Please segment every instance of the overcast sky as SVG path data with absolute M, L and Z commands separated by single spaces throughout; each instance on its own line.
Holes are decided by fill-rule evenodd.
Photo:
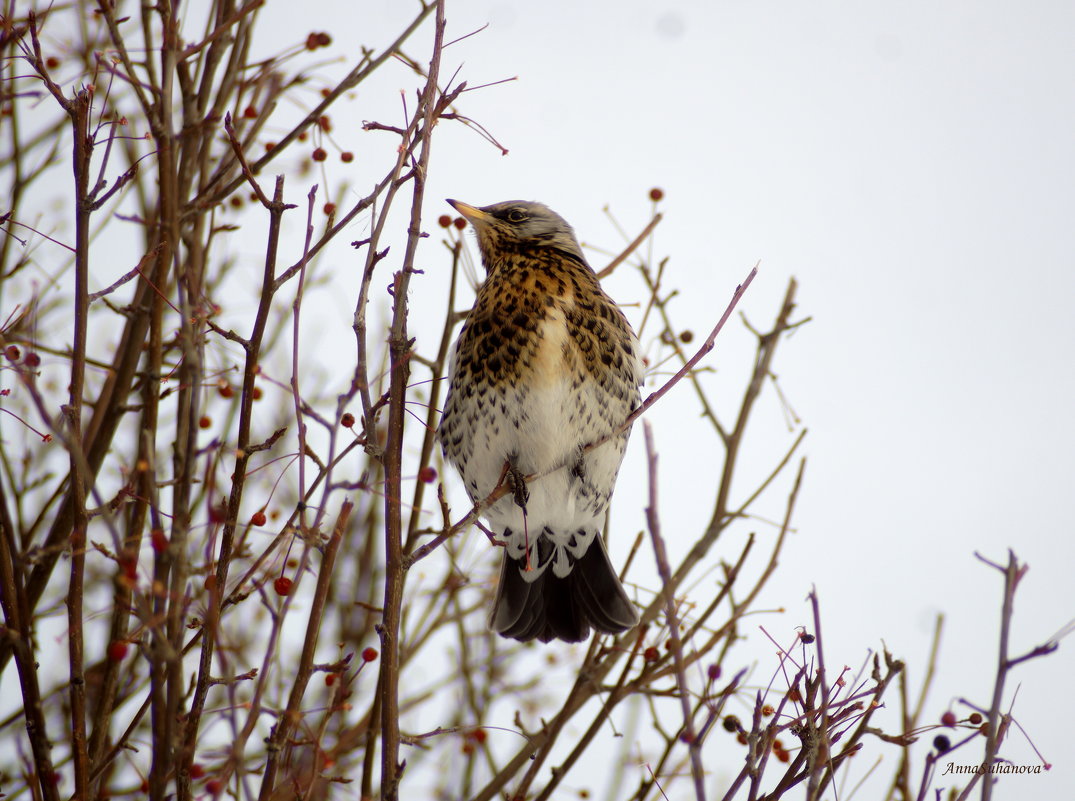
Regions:
M 667 194 L 653 256 L 669 258 L 669 282 L 684 290 L 672 309 L 678 322 L 700 334 L 709 329 L 736 285 L 759 260 L 760 274 L 740 307 L 757 326 L 771 322 L 790 277 L 799 280 L 799 314 L 813 319 L 782 347 L 775 364 L 783 391 L 809 431 L 804 449 L 809 461 L 795 517 L 796 532 L 765 602 L 788 610 L 763 620 L 768 630 L 786 634 L 809 620 L 805 594 L 815 586 L 822 601 L 828 662 L 856 666 L 883 642 L 921 673 L 936 612 L 948 615 L 939 671 L 927 719 L 962 696 L 987 706 L 992 687 L 1001 581 L 972 554 L 1004 562 L 1009 546 L 1031 567 L 1018 594 L 1012 650 L 1017 654 L 1047 640 L 1075 616 L 1075 511 L 1075 256 L 1075 6 L 1069 3 L 600 2 L 474 2 L 448 4 L 449 40 L 489 23 L 487 30 L 448 49 L 444 64 L 472 86 L 517 75 L 517 81 L 465 94 L 458 108 L 487 127 L 511 151 L 505 156 L 462 126 L 443 124 L 434 147 L 428 199 L 431 223 L 446 196 L 481 205 L 514 198 L 544 201 L 571 222 L 585 243 L 613 250 L 623 243 L 602 210 L 606 205 L 633 235 L 649 218 L 648 189 L 659 185 Z M 1067 799 L 1074 784 L 1070 640 L 1058 654 L 1018 668 L 1008 689 L 1015 715 L 1054 767 L 1051 773 L 1001 782 L 995 799 Z M 712 480 L 698 471 L 718 445 L 682 426 L 699 411 L 686 385 L 651 416 L 662 450 L 662 511 L 673 554 L 683 555 L 710 511 Z M 345 25 L 370 46 L 383 47 L 406 4 L 372 3 L 353 13 Z M 636 431 L 622 477 L 614 518 L 635 527 L 643 459 L 641 431 Z M 733 379 L 750 362 L 749 339 L 736 321 L 707 362 Z M 772 402 L 751 429 L 759 454 L 775 452 L 791 438 Z M 605 286 L 624 305 L 643 299 L 637 281 L 617 273 Z M 1032 749 L 1015 733 L 1003 753 L 1019 764 L 1036 764 Z M 425 59 L 428 27 L 407 51 Z M 761 660 L 773 656 L 756 632 L 749 632 Z M 367 134 L 339 132 L 360 153 Z M 375 117 L 359 93 L 355 119 Z M 265 13 L 284 20 L 288 4 L 269 4 Z M 441 251 L 430 241 L 428 263 L 444 264 Z M 726 410 L 738 403 L 739 390 L 718 400 Z M 346 320 L 353 301 L 344 299 L 338 313 Z M 336 30 L 335 52 L 348 52 Z

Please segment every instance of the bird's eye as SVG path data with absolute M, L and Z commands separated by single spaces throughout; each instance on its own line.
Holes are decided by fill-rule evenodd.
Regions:
M 521 222 L 527 219 L 526 213 L 519 209 L 513 209 L 508 212 L 507 218 L 510 222 L 517 223 Z

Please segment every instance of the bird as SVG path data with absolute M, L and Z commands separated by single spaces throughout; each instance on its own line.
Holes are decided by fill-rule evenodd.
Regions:
M 490 627 L 506 639 L 581 642 L 594 630 L 607 634 L 620 634 L 636 625 L 639 617 L 611 562 L 602 536 L 615 483 L 629 437 L 628 418 L 639 405 L 643 371 L 638 339 L 620 308 L 603 290 L 569 223 L 542 203 L 512 200 L 478 208 L 452 199 L 447 201 L 473 226 L 486 275 L 460 331 L 450 359 L 448 389 L 437 434 L 446 461 L 459 471 L 471 500 L 477 504 L 503 485 L 508 492 L 481 511 L 498 543 L 505 546 L 496 596 L 489 620 Z

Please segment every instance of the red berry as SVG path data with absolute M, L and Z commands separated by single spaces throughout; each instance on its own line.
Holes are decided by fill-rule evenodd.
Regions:
M 452 224 L 452 220 L 451 215 L 443 214 L 438 217 L 438 224 L 443 228 L 449 228 Z
M 968 719 L 972 725 L 977 725 L 981 724 L 983 719 L 981 714 L 975 712 L 970 715 Z
M 328 115 L 323 115 L 318 119 L 318 124 L 321 129 L 326 132 L 330 132 L 332 127 L 330 119 Z
M 168 548 L 169 541 L 163 529 L 155 528 L 151 532 L 151 545 L 154 551 L 158 553 L 164 552 Z
M 40 357 L 37 353 L 33 352 L 27 352 L 24 363 L 29 367 L 35 367 L 39 366 L 41 361 Z
M 20 351 L 18 347 L 14 345 L 9 345 L 4 349 L 4 354 L 7 359 L 11 361 L 17 361 L 20 357 Z
M 325 674 L 325 682 L 326 686 L 333 686 L 335 682 L 336 678 L 336 674 L 332 673 Z
M 419 472 L 418 479 L 424 483 L 431 483 L 437 479 L 437 470 L 431 466 L 424 466 Z
M 195 779 L 202 778 L 205 774 L 204 768 L 198 763 L 192 763 L 190 770 L 190 776 Z
M 54 56 L 50 56 L 46 58 L 46 67 L 51 70 L 56 68 L 61 64 L 58 58 Z
M 941 724 L 947 727 L 954 727 L 957 723 L 957 716 L 951 711 L 945 711 L 941 717 Z
M 234 394 L 234 390 L 232 386 L 225 381 L 221 380 L 218 384 L 218 391 L 220 396 L 224 398 L 231 398 Z
M 663 199 L 664 193 L 662 189 L 654 187 L 649 192 L 649 196 L 652 201 L 657 202 Z
M 137 569 L 138 565 L 137 554 L 133 549 L 124 549 L 118 556 L 118 560 L 124 574 L 127 579 L 134 580 L 137 576 Z
M 468 732 L 467 736 L 478 743 L 484 743 L 487 739 L 487 732 L 481 728 L 476 728 Z
M 129 649 L 128 643 L 124 641 L 116 640 L 109 643 L 107 650 L 108 659 L 113 662 L 119 662 L 123 660 L 127 654 Z
M 322 148 L 318 147 L 313 152 L 311 157 L 314 161 L 318 162 L 322 162 L 326 160 L 327 156 L 327 152 Z
M 208 516 L 211 523 L 220 523 L 225 520 L 227 511 L 225 504 L 222 501 L 221 503 L 212 505 L 209 508 Z
M 259 510 L 253 514 L 250 521 L 251 525 L 256 526 L 264 526 L 266 523 L 266 516 L 264 512 Z
M 264 145 L 266 152 L 271 152 L 275 147 L 277 143 L 271 142 L 266 142 Z
M 351 163 L 354 159 L 354 153 L 349 151 L 345 151 L 340 154 L 341 161 L 345 163 Z
M 206 429 L 212 426 L 212 421 L 210 417 L 202 415 L 199 419 L 199 428 Z
M 260 387 L 255 386 L 252 390 L 251 395 L 252 399 L 256 401 L 261 399 L 262 395 L 262 391 Z
M 205 784 L 205 790 L 215 797 L 223 791 L 223 783 L 218 779 L 210 779 Z
M 643 654 L 644 660 L 647 662 L 657 662 L 660 658 L 660 652 L 656 647 L 652 646 L 646 648 Z
M 243 116 L 246 118 L 256 118 L 258 115 L 257 109 L 251 105 L 248 105 L 243 112 Z
M 466 227 L 466 220 L 461 217 L 456 217 L 453 223 L 457 229 L 461 230 Z
M 280 576 L 273 581 L 273 586 L 276 593 L 281 596 L 288 596 L 291 592 L 293 587 L 293 583 L 291 579 L 284 576 Z
M 324 204 L 323 210 L 325 215 L 330 215 L 334 213 L 336 209 L 336 204 L 332 202 L 328 202 Z
M 341 425 L 346 428 L 351 428 L 355 423 L 355 418 L 353 414 L 349 413 L 344 413 L 341 418 Z
M 377 659 L 379 654 L 375 648 L 367 647 L 362 651 L 361 656 L 363 661 L 368 663 Z

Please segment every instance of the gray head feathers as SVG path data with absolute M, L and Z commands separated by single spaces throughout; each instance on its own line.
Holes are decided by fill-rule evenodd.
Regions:
M 586 262 L 572 227 L 559 215 L 539 202 L 514 200 L 502 202 L 479 208 L 458 201 L 448 200 L 450 204 L 458 210 L 475 228 L 483 255 L 504 250 L 513 250 L 528 246 L 545 246 L 555 248 Z

